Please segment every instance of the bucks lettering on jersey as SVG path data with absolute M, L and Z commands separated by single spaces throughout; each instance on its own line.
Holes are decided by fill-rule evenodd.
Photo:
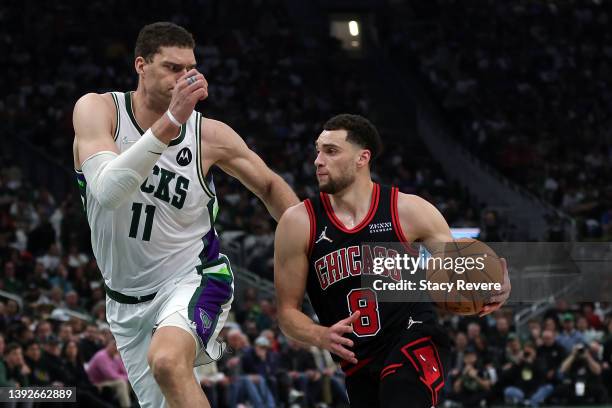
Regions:
M 154 293 L 165 281 L 199 271 L 209 262 L 217 259 L 219 254 L 219 243 L 214 224 L 218 209 L 212 177 L 206 177 L 201 168 L 201 132 L 202 114 L 194 112 L 181 128 L 179 135 L 162 154 L 150 174 L 136 191 L 115 211 L 102 208 L 90 192 L 83 174 L 77 171 L 77 178 L 91 231 L 92 247 L 106 285 L 112 289 L 128 295 L 136 296 Z M 121 153 L 130 148 L 144 132 L 135 119 L 132 107 L 132 93 L 111 92 L 117 111 L 117 124 L 114 136 L 115 143 Z

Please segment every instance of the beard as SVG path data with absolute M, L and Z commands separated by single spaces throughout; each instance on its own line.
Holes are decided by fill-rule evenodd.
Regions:
M 334 194 L 345 189 L 353 183 L 355 179 L 355 174 L 348 172 L 342 172 L 341 175 L 335 178 L 328 176 L 328 181 L 325 183 L 321 183 L 319 180 L 319 188 L 321 192 L 329 194 Z

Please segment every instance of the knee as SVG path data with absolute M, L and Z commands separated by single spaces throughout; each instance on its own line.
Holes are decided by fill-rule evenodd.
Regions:
M 173 353 L 166 351 L 159 351 L 148 354 L 148 363 L 154 377 L 158 384 L 163 385 L 170 385 L 174 383 L 182 382 L 184 374 L 191 374 L 191 371 L 185 362 L 183 362 L 181 358 Z

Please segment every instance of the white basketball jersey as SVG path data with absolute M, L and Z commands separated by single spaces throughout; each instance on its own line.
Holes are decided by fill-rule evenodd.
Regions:
M 179 135 L 161 155 L 149 176 L 133 194 L 116 211 L 103 208 L 91 194 L 82 173 L 76 172 L 90 228 L 93 251 L 106 284 L 109 288 L 130 296 L 138 296 L 154 293 L 166 282 L 200 270 L 208 262 L 217 259 L 219 250 L 219 241 L 213 225 L 218 209 L 212 178 L 206 178 L 201 168 L 201 131 L 202 115 L 194 111 L 187 122 L 182 127 Z M 144 132 L 136 121 L 132 107 L 132 93 L 112 92 L 112 96 L 117 108 L 117 126 L 114 136 L 116 144 L 121 154 L 130 148 Z

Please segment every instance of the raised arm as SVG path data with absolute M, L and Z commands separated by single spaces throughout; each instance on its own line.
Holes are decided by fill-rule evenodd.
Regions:
M 398 212 L 400 220 L 400 224 L 404 234 L 405 239 L 409 242 L 413 242 L 418 240 L 422 241 L 427 248 L 438 248 L 441 243 L 453 241 L 449 226 L 445 219 L 435 206 L 423 199 L 415 195 L 399 193 L 398 198 Z M 503 305 L 510 295 L 511 288 L 506 261 L 502 258 L 501 260 L 504 271 L 504 280 L 501 291 L 492 294 L 480 313 L 481 317 L 498 309 Z
M 205 119 L 202 124 L 203 145 L 204 159 L 203 167 L 207 169 L 214 164 L 218 165 L 224 172 L 236 178 L 253 193 L 260 198 L 274 219 L 278 221 L 287 208 L 298 203 L 298 198 L 286 182 L 269 168 L 257 154 L 248 148 L 246 144 L 238 134 L 229 126 L 222 122 L 211 119 Z
M 357 361 L 353 352 L 345 348 L 353 345 L 352 341 L 342 335 L 353 331 L 351 325 L 359 316 L 358 312 L 328 328 L 317 324 L 309 317 L 302 312 L 302 304 L 304 297 L 308 272 L 308 250 L 310 231 L 310 225 L 307 212 L 303 202 L 288 209 L 281 218 L 277 227 L 275 239 L 274 276 L 278 307 L 279 324 L 282 330 L 287 336 L 308 344 L 329 350 L 344 359 L 356 363 Z
M 97 201 L 104 207 L 112 210 L 117 208 L 135 191 L 149 174 L 162 153 L 178 131 L 178 127 L 171 122 L 167 115 L 162 115 L 131 148 L 120 154 L 113 140 L 112 132 L 115 110 L 109 94 L 103 95 L 91 93 L 80 98 L 76 103 L 73 114 L 73 124 L 75 132 L 75 142 L 73 146 L 76 165 L 82 169 L 88 184 L 88 188 Z M 195 70 L 191 70 L 182 77 L 174 88 L 169 109 L 177 120 L 184 123 L 191 114 L 196 102 L 207 95 L 205 78 Z M 193 84 L 185 80 L 186 76 L 195 76 L 196 80 Z

